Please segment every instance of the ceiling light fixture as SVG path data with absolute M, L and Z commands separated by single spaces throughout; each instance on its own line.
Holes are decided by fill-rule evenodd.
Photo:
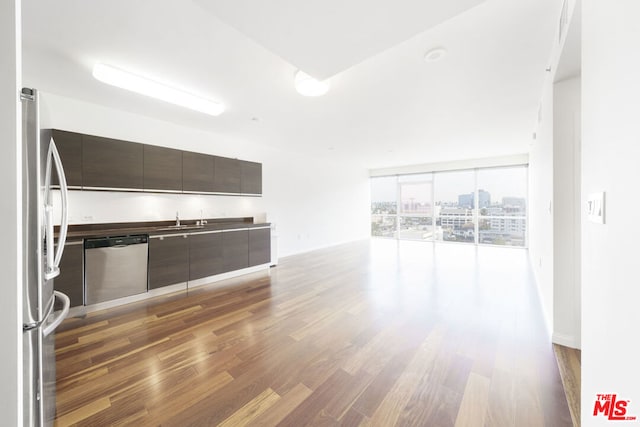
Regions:
M 436 62 L 440 60 L 446 55 L 447 51 L 444 47 L 439 47 L 431 49 L 425 53 L 424 60 L 427 62 Z
M 328 80 L 323 81 L 319 81 L 313 78 L 300 70 L 298 70 L 295 75 L 295 87 L 298 93 L 304 96 L 321 96 L 327 93 L 330 87 L 330 84 Z
M 157 82 L 101 63 L 96 63 L 93 68 L 93 77 L 102 82 L 170 103 L 197 111 L 214 116 L 220 115 L 225 109 L 224 105 L 178 89 L 173 88 Z

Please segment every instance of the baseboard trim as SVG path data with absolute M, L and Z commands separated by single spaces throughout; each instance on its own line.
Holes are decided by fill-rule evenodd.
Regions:
M 552 335 L 552 342 L 563 346 L 575 349 L 580 349 L 580 340 L 576 338 L 576 337 L 572 335 L 562 334 L 554 332 Z
M 202 286 L 228 279 L 264 270 L 269 270 L 271 263 L 263 264 L 256 266 L 243 269 L 220 274 L 206 277 L 190 281 L 187 282 L 187 288 L 193 288 Z
M 90 313 L 120 306 L 127 304 L 141 301 L 156 297 L 186 290 L 202 286 L 208 285 L 225 280 L 261 271 L 270 271 L 271 263 L 267 263 L 256 266 L 190 281 L 175 284 L 149 290 L 143 293 L 116 299 L 91 305 L 72 307 L 69 311 L 68 317 L 80 317 Z

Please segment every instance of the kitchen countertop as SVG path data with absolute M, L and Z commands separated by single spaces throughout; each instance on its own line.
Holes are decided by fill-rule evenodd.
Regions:
M 270 226 L 270 223 L 254 223 L 252 218 L 216 218 L 212 219 L 206 219 L 207 223 L 201 226 L 196 226 L 196 220 L 182 220 L 181 224 L 187 228 L 169 228 L 175 224 L 175 221 L 134 222 L 126 223 L 114 223 L 70 225 L 67 234 L 67 242 L 76 241 L 88 238 L 94 238 L 120 236 L 124 236 L 136 234 L 161 235 L 194 233 L 198 232 L 242 228 L 253 228 Z M 56 228 L 56 238 L 58 235 L 58 228 Z

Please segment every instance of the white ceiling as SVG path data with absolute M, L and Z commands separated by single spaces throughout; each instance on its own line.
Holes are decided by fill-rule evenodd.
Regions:
M 48 91 L 205 130 L 222 136 L 231 135 L 275 148 L 347 160 L 371 168 L 502 155 L 527 152 L 537 114 L 537 109 L 561 6 L 557 0 L 463 0 L 444 2 L 410 0 L 292 1 L 151 0 L 95 2 L 76 0 L 31 0 L 23 3 L 23 56 L 24 84 Z M 102 84 L 90 77 L 93 63 L 102 62 L 145 75 L 223 102 L 228 110 L 217 118 L 169 105 Z M 298 67 L 317 77 L 330 76 L 331 90 L 322 98 L 304 98 L 294 91 L 293 76 Z M 444 46 L 449 54 L 438 63 L 423 62 L 424 53 L 434 46 Z
M 313 1 L 285 0 L 259 1 L 251 0 L 194 0 L 206 10 L 293 65 L 319 80 L 327 79 L 351 67 L 447 20 L 484 1 L 480 0 L 450 0 L 446 2 L 439 0 L 317 0 Z

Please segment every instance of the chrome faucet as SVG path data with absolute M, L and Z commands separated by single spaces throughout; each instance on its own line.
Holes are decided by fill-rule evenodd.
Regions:
M 203 211 L 201 208 L 200 213 L 200 219 L 196 224 L 200 226 L 203 225 L 207 224 L 207 222 L 203 217 Z
M 180 212 L 176 211 L 176 223 L 175 225 L 179 227 L 180 225 L 179 213 Z

